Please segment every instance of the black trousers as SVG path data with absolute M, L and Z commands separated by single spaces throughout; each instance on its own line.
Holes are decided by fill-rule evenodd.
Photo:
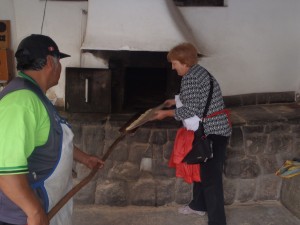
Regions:
M 206 162 L 200 164 L 200 170 L 201 182 L 194 182 L 193 187 L 193 198 L 189 205 L 191 209 L 202 211 L 206 211 L 208 216 L 208 225 L 226 225 L 226 219 L 224 205 L 223 180 L 222 182 L 223 168 L 223 164 L 224 166 L 226 148 L 228 140 L 228 137 L 221 136 L 217 135 L 209 135 L 209 137 L 213 142 L 213 151 L 214 157 Z

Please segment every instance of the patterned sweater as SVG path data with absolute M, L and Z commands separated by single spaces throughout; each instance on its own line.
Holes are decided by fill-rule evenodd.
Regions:
M 208 96 L 210 88 L 210 75 L 208 71 L 200 65 L 196 64 L 197 65 L 192 66 L 188 72 L 182 78 L 180 90 L 180 99 L 183 104 L 183 106 L 179 108 L 175 109 L 175 120 L 183 120 L 194 116 L 195 115 L 201 118 L 203 114 Z M 224 113 L 203 120 L 206 135 L 213 134 L 225 136 L 231 136 L 231 128 L 226 114 Z M 212 75 L 213 83 L 214 87 L 211 102 L 208 111 L 207 115 L 209 115 L 220 110 L 224 109 L 224 103 L 220 87 L 216 80 Z

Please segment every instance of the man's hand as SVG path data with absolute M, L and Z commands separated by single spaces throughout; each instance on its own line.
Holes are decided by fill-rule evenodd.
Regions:
M 88 168 L 92 169 L 98 164 L 99 164 L 99 168 L 102 168 L 104 166 L 104 162 L 102 160 L 95 156 L 89 155 L 88 156 L 85 163 L 84 163 Z
M 99 168 L 102 168 L 104 166 L 104 162 L 99 158 L 95 156 L 90 155 L 80 150 L 78 147 L 74 146 L 74 160 L 75 160 L 85 165 L 89 168 L 92 169 L 96 166 L 99 165 Z
M 47 216 L 43 210 L 39 211 L 38 211 L 29 215 L 26 216 L 28 216 L 27 221 L 27 225 L 49 225 L 49 221 Z

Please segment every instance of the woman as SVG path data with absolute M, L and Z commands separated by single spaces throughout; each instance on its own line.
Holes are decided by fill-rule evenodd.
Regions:
M 182 43 L 171 49 L 167 56 L 168 61 L 172 63 L 172 69 L 176 70 L 179 76 L 182 76 L 179 98 L 183 106 L 175 109 L 161 110 L 156 113 L 154 119 L 161 120 L 167 117 L 173 117 L 177 120 L 184 120 L 196 116 L 202 119 L 206 135 L 213 141 L 213 158 L 204 163 L 199 164 L 201 168 L 200 172 L 201 182 L 194 182 L 193 189 L 193 199 L 189 204 L 183 207 L 179 208 L 179 213 L 186 214 L 190 214 L 194 213 L 200 215 L 204 215 L 206 211 L 208 215 L 208 225 L 226 225 L 226 219 L 224 207 L 224 201 L 222 175 L 225 156 L 225 152 L 228 138 L 231 134 L 231 129 L 227 112 L 224 108 L 224 104 L 222 94 L 218 83 L 215 78 L 211 76 L 207 70 L 198 64 L 197 51 L 195 47 L 189 43 Z M 210 88 L 210 79 L 213 78 L 213 92 L 211 102 L 209 106 L 206 118 L 202 118 Z M 176 104 L 175 99 L 170 99 L 165 101 L 166 106 L 170 107 Z

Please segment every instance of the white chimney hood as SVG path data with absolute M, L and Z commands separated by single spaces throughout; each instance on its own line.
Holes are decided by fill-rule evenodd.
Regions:
M 178 9 L 174 4 L 173 0 L 88 0 L 88 13 L 86 33 L 81 49 L 84 50 L 108 50 L 151 51 L 166 52 L 179 43 L 188 41 L 195 44 L 193 36 L 191 32 L 184 22 L 183 18 Z

